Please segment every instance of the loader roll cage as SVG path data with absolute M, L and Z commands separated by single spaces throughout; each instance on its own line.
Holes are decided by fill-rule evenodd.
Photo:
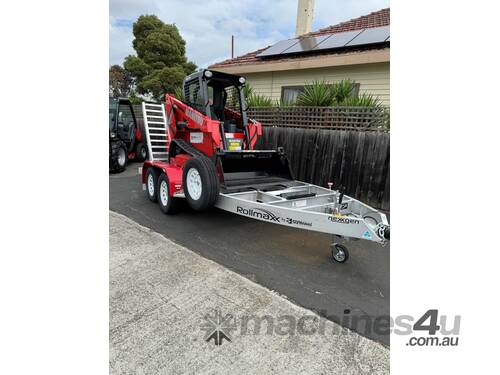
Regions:
M 225 133 L 243 133 L 245 141 L 242 145 L 244 149 L 250 149 L 251 140 L 245 125 L 248 123 L 247 106 L 243 89 L 247 80 L 243 77 L 210 70 L 203 70 L 192 74 L 186 78 L 183 85 L 185 102 L 189 105 L 210 118 L 221 122 L 221 134 L 225 149 L 229 148 L 226 142 Z M 238 108 L 237 112 L 227 108 L 228 99 Z

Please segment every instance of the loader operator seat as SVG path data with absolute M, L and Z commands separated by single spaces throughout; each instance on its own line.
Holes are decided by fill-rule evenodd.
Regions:
M 219 87 L 213 87 L 213 102 L 210 107 L 211 113 L 211 118 L 223 122 L 225 121 L 225 116 L 224 111 L 225 105 L 227 98 L 227 94 L 224 89 L 222 89 Z
M 228 94 L 224 87 L 220 85 L 212 85 L 213 92 L 213 96 L 212 103 L 210 106 L 210 115 L 212 119 L 220 121 L 223 125 L 224 131 L 228 133 L 232 133 L 241 132 L 241 130 L 238 130 L 236 122 L 234 119 L 227 119 L 225 113 L 225 109 L 227 101 Z

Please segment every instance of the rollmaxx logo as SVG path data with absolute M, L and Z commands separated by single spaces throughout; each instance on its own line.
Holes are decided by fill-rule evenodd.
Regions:
M 244 209 L 243 207 L 237 206 L 237 213 L 252 217 L 263 220 L 266 220 L 274 222 L 280 222 L 280 217 L 276 215 L 269 211 L 263 209 L 257 208 Z

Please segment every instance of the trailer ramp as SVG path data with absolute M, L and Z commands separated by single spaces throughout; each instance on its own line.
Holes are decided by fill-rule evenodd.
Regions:
M 168 161 L 168 155 L 170 140 L 169 130 L 165 113 L 165 109 L 163 104 L 157 104 L 142 102 L 142 108 L 144 119 L 144 123 L 147 140 L 149 161 Z

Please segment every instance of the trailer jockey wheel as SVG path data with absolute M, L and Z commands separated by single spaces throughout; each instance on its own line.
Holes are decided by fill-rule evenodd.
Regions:
M 348 260 L 349 256 L 349 255 L 348 251 L 346 247 L 340 244 L 335 243 L 331 243 L 331 257 L 332 261 L 339 263 L 344 263 Z
M 175 198 L 171 196 L 169 190 L 170 190 L 170 186 L 168 178 L 165 173 L 161 173 L 158 178 L 157 191 L 157 198 L 160 208 L 164 214 L 173 214 L 178 212 L 179 203 L 179 198 Z
M 183 170 L 183 188 L 186 199 L 191 208 L 198 211 L 202 211 L 211 208 L 215 203 L 219 194 L 219 182 L 214 163 L 208 158 L 204 156 L 194 156 L 185 163 Z
M 157 191 L 156 193 L 158 182 L 158 175 L 159 175 L 158 171 L 154 168 L 150 167 L 147 171 L 146 176 L 146 193 L 149 199 L 153 202 L 157 202 Z

